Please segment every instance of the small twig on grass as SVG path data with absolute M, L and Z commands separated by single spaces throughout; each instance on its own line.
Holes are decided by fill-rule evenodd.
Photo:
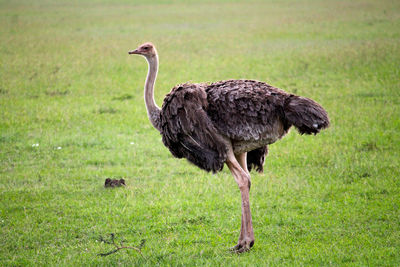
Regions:
M 110 234 L 111 238 L 111 241 L 105 240 L 101 235 L 100 237 L 100 241 L 105 243 L 114 245 L 115 247 L 115 249 L 111 251 L 104 253 L 97 254 L 100 256 L 107 256 L 117 252 L 122 249 L 132 249 L 136 251 L 144 258 L 145 258 L 142 253 L 141 250 L 145 243 L 145 239 L 142 239 L 140 244 L 138 247 L 126 246 L 123 245 L 123 241 L 120 242 L 120 245 L 117 244 L 115 240 L 115 234 L 113 233 Z

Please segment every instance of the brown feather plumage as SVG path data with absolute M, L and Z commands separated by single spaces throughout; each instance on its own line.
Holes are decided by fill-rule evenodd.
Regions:
M 282 116 L 282 110 L 284 102 L 288 95 L 286 92 L 271 86 L 265 83 L 249 80 L 230 80 L 226 81 L 222 81 L 209 85 L 206 90 L 209 104 L 208 114 L 220 132 L 227 136 L 232 140 L 237 141 L 255 141 L 268 138 L 268 133 L 274 132 L 275 122 L 279 120 Z M 288 127 L 284 127 L 286 132 Z
M 237 152 L 249 152 L 248 164 L 249 168 L 255 167 L 257 171 L 263 172 L 264 159 L 267 152 L 266 145 L 271 144 L 284 136 L 292 125 L 296 126 L 300 133 L 312 134 L 318 132 L 330 124 L 326 113 L 320 105 L 310 99 L 295 96 L 262 82 L 247 80 L 229 80 L 208 84 L 184 84 L 176 86 L 165 98 L 160 115 L 161 127 L 161 133 L 163 137 L 163 142 L 175 157 L 184 158 L 201 168 L 208 171 L 217 172 L 221 170 L 226 160 L 226 140 L 230 140 Z
M 267 156 L 268 152 L 268 146 L 263 146 L 263 147 L 252 150 L 247 153 L 247 165 L 248 171 L 250 171 L 254 168 L 257 172 L 262 173 L 263 173 L 264 169 L 264 166 L 265 156 Z

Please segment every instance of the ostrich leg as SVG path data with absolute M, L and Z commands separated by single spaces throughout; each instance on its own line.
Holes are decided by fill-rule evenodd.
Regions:
M 235 156 L 236 160 L 237 160 L 241 167 L 247 174 L 249 178 L 249 190 L 250 192 L 251 184 L 250 174 L 247 167 L 247 152 L 243 153 L 240 154 L 236 155 Z
M 241 193 L 242 205 L 242 211 L 241 230 L 239 238 L 238 243 L 233 249 L 235 251 L 239 253 L 247 251 L 254 245 L 254 236 L 250 208 L 249 198 L 250 180 L 250 176 L 247 170 L 247 167 L 240 166 L 243 164 L 246 166 L 246 153 L 235 156 L 231 149 L 228 153 L 228 157 L 227 164 L 239 187 Z
M 236 155 L 235 156 L 236 159 L 242 168 L 249 176 L 250 178 L 250 174 L 247 168 L 247 152 L 244 153 Z M 244 225 L 243 216 L 242 214 L 241 223 L 241 229 L 238 243 L 239 244 L 231 248 L 232 251 L 236 251 L 241 248 L 240 247 L 239 242 L 243 239 L 244 229 Z M 250 192 L 251 185 L 251 181 L 249 178 L 249 190 Z

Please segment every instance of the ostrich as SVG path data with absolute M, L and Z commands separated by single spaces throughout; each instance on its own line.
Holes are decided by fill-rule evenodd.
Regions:
M 254 167 L 259 173 L 263 171 L 264 158 L 268 151 L 267 146 L 275 142 L 286 134 L 291 126 L 295 126 L 300 134 L 316 134 L 329 125 L 329 121 L 326 111 L 317 103 L 310 99 L 291 94 L 262 82 L 251 80 L 226 80 L 213 83 L 183 84 L 175 86 L 165 98 L 161 110 L 156 104 L 154 98 L 154 86 L 158 70 L 158 56 L 155 46 L 151 43 L 145 43 L 129 53 L 144 56 L 148 63 L 148 72 L 144 89 L 144 96 L 148 117 L 153 126 L 161 133 L 163 143 L 176 158 L 184 158 L 204 170 L 216 173 L 226 164 L 231 172 L 240 190 L 242 203 L 241 208 L 242 213 L 240 234 L 237 244 L 231 249 L 238 253 L 248 251 L 254 244 L 254 235 L 250 210 L 249 195 L 251 184 L 249 171 Z

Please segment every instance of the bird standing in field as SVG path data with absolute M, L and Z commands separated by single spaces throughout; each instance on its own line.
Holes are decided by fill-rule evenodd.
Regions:
M 153 126 L 161 133 L 163 143 L 176 158 L 185 158 L 195 165 L 207 171 L 219 172 L 226 163 L 240 189 L 242 202 L 242 211 L 241 228 L 238 243 L 232 249 L 238 253 L 248 251 L 254 244 L 254 236 L 250 211 L 249 194 L 251 184 L 249 171 L 254 167 L 259 173 L 263 171 L 264 158 L 268 151 L 267 146 L 275 142 L 284 136 L 292 125 L 302 134 L 316 134 L 329 125 L 329 121 L 326 111 L 317 103 L 310 99 L 290 94 L 265 83 L 251 80 L 232 80 L 220 81 L 215 83 L 183 84 L 176 86 L 166 95 L 161 110 L 156 104 L 154 98 L 154 86 L 158 70 L 158 56 L 155 46 L 149 42 L 128 53 L 144 56 L 148 62 L 149 67 L 144 90 L 144 95 L 148 116 Z

